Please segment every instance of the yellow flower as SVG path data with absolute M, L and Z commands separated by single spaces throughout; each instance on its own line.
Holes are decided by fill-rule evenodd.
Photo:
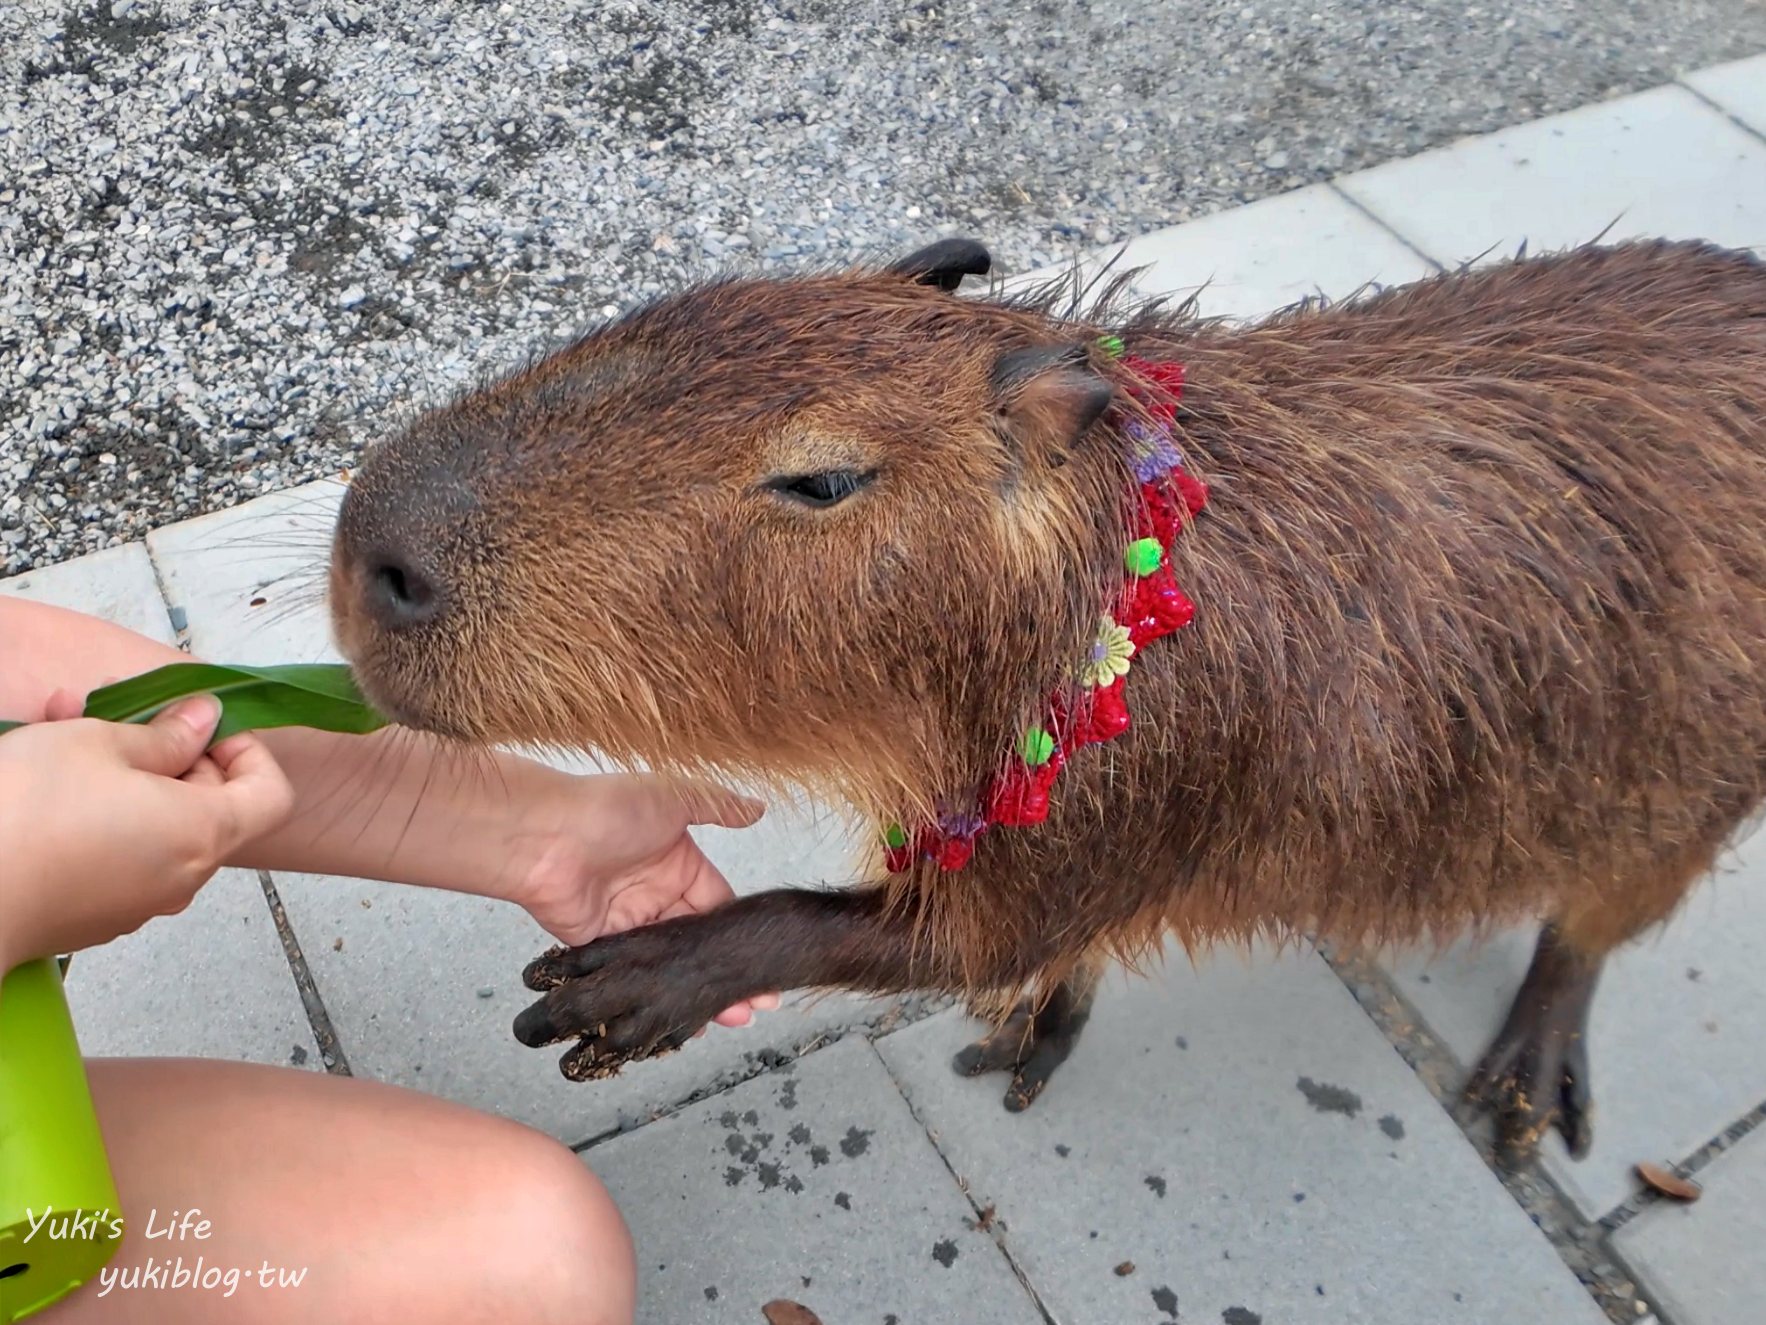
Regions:
M 1089 659 L 1081 670 L 1080 678 L 1086 685 L 1100 687 L 1107 686 L 1128 673 L 1135 646 L 1127 628 L 1106 617 L 1102 619 L 1098 635 L 1092 646 Z

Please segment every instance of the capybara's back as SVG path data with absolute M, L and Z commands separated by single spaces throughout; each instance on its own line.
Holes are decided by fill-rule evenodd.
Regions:
M 1496 1107 L 1507 1152 L 1524 1155 L 1552 1121 L 1577 1151 L 1587 1145 L 1586 1013 L 1605 952 L 1670 912 L 1766 792 L 1766 266 L 1704 245 L 1652 243 L 1592 248 L 1443 276 L 1343 306 L 1303 306 L 1246 329 L 1163 312 L 1057 314 L 1053 295 L 994 302 L 949 293 L 988 262 L 979 245 L 947 240 L 883 272 L 715 284 L 647 308 L 423 419 L 369 456 L 344 504 L 332 573 L 337 634 L 369 695 L 402 720 L 479 741 L 549 740 L 669 766 L 807 783 L 876 818 L 882 840 L 871 884 L 838 894 L 782 891 L 541 959 L 528 980 L 548 993 L 516 1025 L 529 1044 L 578 1038 L 563 1066 L 583 1077 L 677 1044 L 726 1003 L 777 987 L 937 988 L 1029 998 L 958 1067 L 1012 1072 L 1008 1107 L 1028 1105 L 1073 1044 L 1103 957 L 1135 957 L 1172 931 L 1190 945 L 1263 933 L 1420 940 L 1530 918 L 1548 922 L 1526 985 L 1471 1089 Z
M 1177 574 L 1200 606 L 1195 624 L 1171 651 L 1174 725 L 1158 776 L 1188 801 L 1165 841 L 1203 877 L 1238 876 L 1219 902 L 1301 922 L 1350 936 L 1403 937 L 1423 928 L 1546 914 L 1599 950 L 1665 913 L 1766 790 L 1766 265 L 1696 246 L 1632 246 L 1437 278 L 1338 313 L 1299 312 L 1252 331 L 1212 330 L 1162 341 L 1189 371 L 1181 435 L 1213 487 L 1206 520 L 1177 546 Z M 1210 745 L 1239 752 L 1235 775 L 1222 779 Z

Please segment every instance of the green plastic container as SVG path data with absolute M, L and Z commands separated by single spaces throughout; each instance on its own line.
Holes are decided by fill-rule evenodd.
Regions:
M 0 1325 L 24 1319 L 58 1301 L 95 1276 L 118 1249 L 122 1228 L 120 1207 L 56 961 L 47 958 L 20 965 L 0 982 Z

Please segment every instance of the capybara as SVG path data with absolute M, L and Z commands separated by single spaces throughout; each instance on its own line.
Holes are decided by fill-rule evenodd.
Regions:
M 1522 1161 L 1554 1123 L 1577 1155 L 1589 1146 L 1588 1010 L 1605 954 L 1670 914 L 1761 800 L 1766 780 L 1766 264 L 1698 243 L 1640 242 L 1522 258 L 1331 304 L 1311 300 L 1249 327 L 1201 319 L 1184 307 L 1071 297 L 1076 281 L 1015 297 L 963 298 L 955 287 L 990 264 L 979 244 L 947 239 L 882 270 L 721 281 L 657 302 L 422 417 L 369 452 L 341 507 L 330 576 L 335 633 L 369 698 L 397 721 L 471 742 L 567 745 L 662 769 L 808 788 L 851 806 L 879 831 L 864 887 L 778 890 L 536 959 L 516 1034 L 530 1046 L 571 1041 L 562 1070 L 583 1079 L 679 1045 L 728 1003 L 772 989 L 950 990 L 995 1013 L 995 1032 L 957 1058 L 961 1072 L 1008 1071 L 1007 1108 L 1029 1105 L 1073 1046 L 1103 962 L 1143 958 L 1171 934 L 1189 948 L 1274 935 L 1363 943 L 1434 941 L 1533 919 L 1545 924 L 1524 988 L 1467 1090 L 1495 1115 L 1502 1158 Z

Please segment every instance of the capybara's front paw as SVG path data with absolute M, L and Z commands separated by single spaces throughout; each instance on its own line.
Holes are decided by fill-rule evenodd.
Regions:
M 677 945 L 656 931 L 634 930 L 570 949 L 556 948 L 530 964 L 522 976 L 526 987 L 546 995 L 525 1009 L 514 1022 L 515 1038 L 534 1048 L 576 1040 L 559 1062 L 565 1077 L 578 1081 L 614 1076 L 624 1064 L 676 1050 L 712 1019 L 724 1004 L 706 1002 L 710 991 L 689 976 Z
M 1039 1040 L 1034 1007 L 1026 1003 L 1016 1008 L 1008 1020 L 991 1034 L 959 1051 L 951 1063 L 958 1075 L 975 1076 L 997 1072 L 1009 1073 L 1011 1079 L 1004 1096 L 1004 1107 L 1009 1112 L 1021 1112 L 1035 1102 L 1071 1049 L 1071 1039 L 1057 1035 Z
M 1022 1112 L 1037 1100 L 1058 1068 L 1066 1061 L 1089 1017 L 1096 975 L 1088 970 L 1054 988 L 1045 998 L 1026 998 L 1018 1003 L 1008 1018 L 988 1036 L 958 1052 L 952 1066 L 960 1075 L 975 1076 L 995 1072 L 1008 1072 L 1012 1078 L 1003 1098 L 1007 1112 Z

